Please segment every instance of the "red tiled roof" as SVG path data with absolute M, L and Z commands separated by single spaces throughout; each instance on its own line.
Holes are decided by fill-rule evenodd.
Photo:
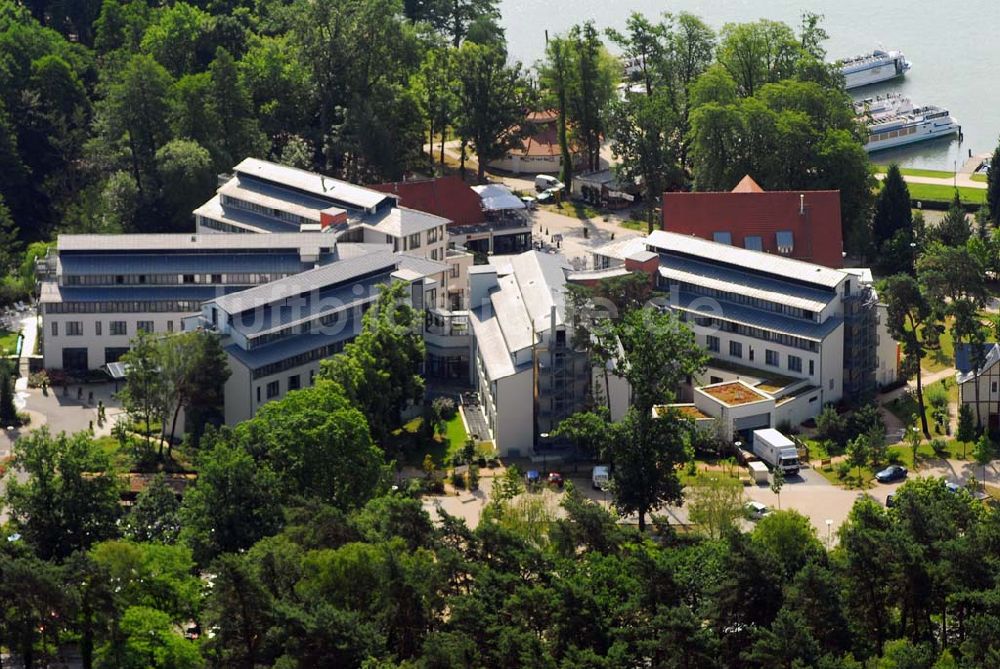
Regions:
M 737 193 L 761 193 L 765 190 L 756 183 L 749 175 L 745 175 L 737 185 L 737 186 L 733 188 L 732 192 Z
M 447 176 L 432 179 L 380 184 L 370 187 L 378 191 L 398 196 L 402 206 L 445 218 L 450 221 L 449 226 L 477 224 L 485 222 L 486 218 L 482 209 L 480 196 L 457 176 Z
M 745 237 L 760 236 L 763 251 L 778 253 L 776 235 L 780 231 L 792 231 L 794 245 L 789 257 L 833 268 L 843 267 L 840 200 L 839 191 L 764 191 L 747 176 L 733 192 L 689 192 L 663 193 L 662 229 L 712 240 L 717 232 L 730 233 L 733 246 L 745 247 Z

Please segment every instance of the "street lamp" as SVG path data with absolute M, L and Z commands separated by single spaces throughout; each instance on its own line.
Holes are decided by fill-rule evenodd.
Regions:
M 825 523 L 827 528 L 827 549 L 830 549 L 831 538 L 832 526 L 833 522 L 832 519 L 826 519 Z

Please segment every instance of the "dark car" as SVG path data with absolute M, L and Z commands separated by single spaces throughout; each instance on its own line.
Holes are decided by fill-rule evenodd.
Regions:
M 559 488 L 563 488 L 564 482 L 562 475 L 558 472 L 550 472 L 548 475 L 548 481 L 549 485 L 554 486 Z
M 886 483 L 907 478 L 907 472 L 906 468 L 899 465 L 892 465 L 874 474 L 876 479 L 879 483 Z

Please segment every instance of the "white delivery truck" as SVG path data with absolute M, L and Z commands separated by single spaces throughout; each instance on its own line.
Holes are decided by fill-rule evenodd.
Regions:
M 752 452 L 771 468 L 781 468 L 785 476 L 799 473 L 798 453 L 794 443 L 776 429 L 771 428 L 753 431 Z
M 606 490 L 609 483 L 609 476 L 610 474 L 609 467 L 604 465 L 594 466 L 592 473 L 592 484 L 594 489 Z

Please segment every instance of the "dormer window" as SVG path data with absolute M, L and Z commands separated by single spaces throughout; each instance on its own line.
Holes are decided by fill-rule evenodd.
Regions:
M 776 243 L 779 253 L 786 254 L 790 254 L 794 249 L 793 233 L 790 231 L 778 231 L 776 234 Z

